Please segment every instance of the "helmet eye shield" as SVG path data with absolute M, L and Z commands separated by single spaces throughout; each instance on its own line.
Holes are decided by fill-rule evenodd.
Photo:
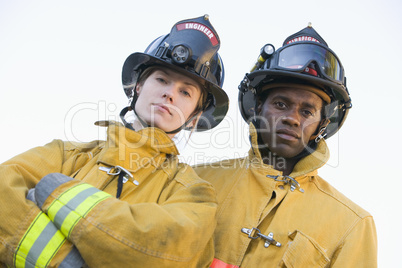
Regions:
M 277 50 L 267 64 L 270 64 L 266 68 L 287 70 L 290 71 L 303 72 L 306 68 L 311 67 L 311 62 L 318 66 L 319 73 L 335 83 L 344 83 L 344 71 L 341 63 L 337 57 L 330 49 L 319 44 L 308 42 L 303 43 L 296 43 L 281 48 Z

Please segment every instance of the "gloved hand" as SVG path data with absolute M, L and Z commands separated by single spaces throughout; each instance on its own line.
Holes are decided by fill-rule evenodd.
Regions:
M 38 205 L 36 201 L 35 194 L 35 188 L 31 188 L 33 189 L 29 189 L 26 199 L 30 200 L 36 204 L 37 205 Z
M 46 200 L 49 196 L 56 188 L 65 183 L 74 179 L 72 178 L 60 173 L 52 173 L 43 177 L 38 183 L 35 188 L 35 198 L 37 205 L 41 208 Z

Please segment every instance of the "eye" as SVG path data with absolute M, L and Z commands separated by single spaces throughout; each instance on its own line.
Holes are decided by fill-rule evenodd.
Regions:
M 156 80 L 162 83 L 166 84 L 168 82 L 164 79 L 166 78 L 161 77 L 157 77 Z
M 277 108 L 282 109 L 286 108 L 286 104 L 283 102 L 279 101 L 275 101 L 274 104 Z
M 303 116 L 307 117 L 311 117 L 314 116 L 314 112 L 313 112 L 309 110 L 305 109 L 306 110 L 302 110 L 302 112 Z
M 191 95 L 189 91 L 184 89 L 185 90 L 181 90 L 182 94 L 188 97 L 191 97 Z

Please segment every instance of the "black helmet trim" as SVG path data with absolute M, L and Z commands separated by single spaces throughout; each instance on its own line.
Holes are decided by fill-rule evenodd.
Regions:
M 172 28 L 170 34 L 162 36 L 154 40 L 143 53 L 138 52 L 130 55 L 126 60 L 123 66 L 122 75 L 122 81 L 127 97 L 133 97 L 133 88 L 142 72 L 147 68 L 151 66 L 158 65 L 163 66 L 185 75 L 193 79 L 203 85 L 207 92 L 213 96 L 213 99 L 205 109 L 194 131 L 201 131 L 210 129 L 218 125 L 227 113 L 229 104 L 229 99 L 227 95 L 221 87 L 224 80 L 224 69 L 222 60 L 217 52 L 220 46 L 220 41 L 218 36 L 206 16 L 201 17 L 182 21 L 175 24 Z

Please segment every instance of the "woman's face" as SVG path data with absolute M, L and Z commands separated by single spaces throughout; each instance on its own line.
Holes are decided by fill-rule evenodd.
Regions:
M 142 83 L 136 86 L 138 97 L 135 107 L 136 114 L 149 125 L 160 128 L 166 132 L 172 131 L 182 126 L 192 114 L 196 108 L 201 94 L 201 89 L 199 84 L 194 80 L 180 73 L 171 70 L 167 68 L 158 68 Z M 194 121 L 187 126 L 191 126 L 196 122 Z M 174 136 L 174 133 L 168 136 Z

